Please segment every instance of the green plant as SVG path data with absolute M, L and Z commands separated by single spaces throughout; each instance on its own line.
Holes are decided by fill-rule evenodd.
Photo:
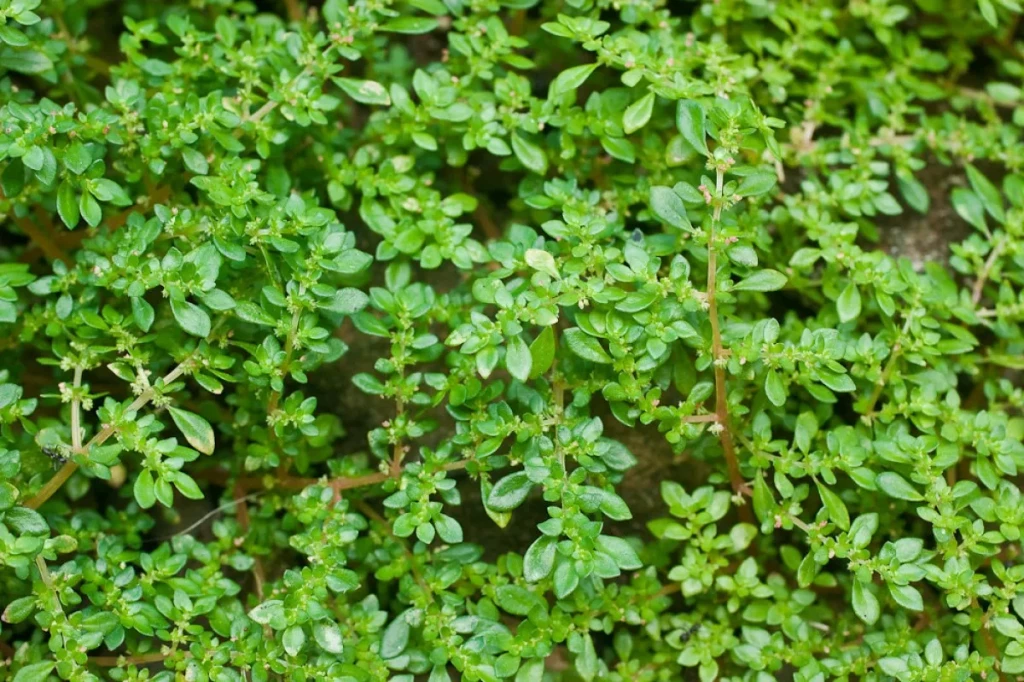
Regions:
M 1024 566 L 1021 562 L 1024 371 L 1024 49 L 1016 0 L 719 0 L 698 3 L 506 0 L 202 1 L 0 0 L 0 354 L 0 677 L 20 682 L 51 680 L 626 681 L 1012 678 L 1024 673 Z

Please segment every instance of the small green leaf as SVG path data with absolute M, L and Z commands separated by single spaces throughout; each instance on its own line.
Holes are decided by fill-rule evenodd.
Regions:
M 563 558 L 563 560 L 558 563 L 554 571 L 553 580 L 554 591 L 556 598 L 563 599 L 573 592 L 579 584 L 579 575 L 572 560 Z
M 867 547 L 878 527 L 878 513 L 869 513 L 858 516 L 853 522 L 848 533 L 851 544 L 854 548 L 860 549 Z
M 709 155 L 706 139 L 706 124 L 704 107 L 699 103 L 692 100 L 683 100 L 678 103 L 676 119 L 677 126 L 684 139 L 694 150 L 705 156 Z
M 394 658 L 400 655 L 407 648 L 410 631 L 409 625 L 404 613 L 394 619 L 385 630 L 381 639 L 380 652 L 380 656 L 386 660 Z
M 987 213 L 1000 223 L 1005 222 L 1006 218 L 1001 192 L 974 166 L 967 163 L 966 171 L 971 186 L 980 198 Z
M 766 375 L 764 388 L 767 397 L 771 403 L 777 407 L 781 407 L 785 404 L 787 395 L 786 389 L 782 380 L 778 372 L 774 370 L 769 370 Z
M 622 538 L 606 535 L 599 535 L 597 539 L 597 545 L 603 552 L 611 557 L 619 568 L 623 570 L 637 570 L 643 566 L 636 552 L 627 540 Z
M 74 229 L 80 220 L 79 201 L 72 184 L 67 180 L 63 180 L 60 185 L 57 194 L 57 208 L 58 214 L 64 224 L 70 229 Z
M 914 487 L 899 474 L 891 471 L 886 471 L 878 475 L 875 480 L 877 487 L 891 497 L 898 499 L 910 501 L 919 501 L 924 498 Z
M 527 169 L 542 176 L 546 174 L 548 167 L 548 160 L 547 155 L 543 148 L 530 141 L 516 132 L 511 135 L 511 146 L 514 153 L 517 158 Z
M 289 655 L 293 656 L 297 655 L 302 648 L 305 642 L 306 636 L 302 627 L 298 625 L 293 625 L 283 632 L 282 643 L 285 650 Z
M 99 204 L 93 196 L 87 192 L 83 192 L 79 198 L 79 211 L 81 215 L 90 226 L 94 227 L 98 225 L 102 218 L 102 210 Z
M 79 175 L 83 174 L 90 166 L 92 161 L 88 148 L 77 140 L 64 149 L 63 162 L 66 168 L 74 174 Z
M 416 35 L 428 33 L 436 29 L 438 24 L 435 19 L 424 17 L 418 17 L 407 16 L 397 18 L 387 22 L 380 26 L 378 30 L 388 32 L 392 32 L 411 35 Z
M 176 407 L 170 406 L 168 410 L 173 420 L 189 444 L 198 451 L 208 455 L 213 453 L 215 446 L 215 440 L 213 428 L 207 420 L 196 414 Z
M 524 578 L 530 582 L 536 582 L 545 578 L 550 574 L 553 568 L 556 554 L 556 540 L 548 536 L 542 536 L 531 544 L 524 555 L 523 564 Z
M 680 196 L 671 188 L 663 186 L 653 186 L 650 191 L 650 202 L 653 212 L 662 220 L 672 226 L 681 229 L 693 229 L 687 216 L 685 206 Z
M 365 308 L 369 301 L 368 296 L 361 290 L 354 288 L 344 288 L 336 291 L 333 297 L 320 303 L 321 308 L 338 314 L 351 315 L 361 311 Z
M 155 482 L 151 470 L 147 468 L 142 470 L 136 479 L 133 488 L 134 497 L 139 505 L 144 509 L 149 509 L 156 503 L 155 486 Z
M 501 585 L 495 592 L 497 605 L 510 614 L 523 617 L 527 616 L 537 606 L 543 607 L 543 601 L 539 595 L 519 585 Z
M 580 87 L 597 67 L 598 63 L 591 63 L 572 67 L 561 72 L 551 83 L 549 87 L 549 98 L 555 98 L 575 90 Z
M 750 197 L 762 195 L 772 190 L 775 186 L 777 182 L 777 177 L 775 173 L 771 171 L 757 171 L 743 177 L 736 191 L 737 194 L 742 197 Z
M 335 654 L 341 654 L 343 651 L 343 640 L 340 628 L 335 622 L 329 621 L 319 621 L 313 624 L 313 633 L 315 639 L 322 649 L 328 653 Z
M 499 512 L 510 511 L 516 508 L 526 499 L 533 485 L 525 472 L 516 472 L 501 479 L 493 486 L 487 500 L 487 506 L 491 509 Z
M 913 208 L 920 213 L 926 213 L 930 205 L 930 197 L 927 190 L 922 183 L 909 174 L 898 174 L 897 180 L 900 191 L 905 201 Z
M 33 509 L 27 507 L 19 506 L 6 511 L 3 519 L 6 525 L 17 534 L 28 535 L 49 535 L 50 529 L 43 516 Z
M 612 362 L 612 358 L 605 351 L 598 340 L 588 335 L 579 328 L 574 327 L 566 330 L 563 335 L 567 345 L 572 352 L 581 358 L 592 362 L 604 364 Z
M 528 249 L 525 253 L 524 258 L 526 262 L 531 268 L 544 273 L 555 279 L 560 279 L 560 277 L 554 257 L 548 252 L 542 249 Z
M 532 357 L 530 349 L 522 339 L 517 336 L 507 343 L 505 360 L 507 369 L 512 376 L 520 381 L 525 381 L 529 378 L 532 367 Z
M 951 199 L 955 210 L 959 216 L 985 234 L 988 235 L 989 231 L 985 219 L 985 208 L 980 198 L 972 191 L 961 187 L 954 189 L 951 195 Z
M 0 41 L 15 47 L 23 47 L 29 44 L 30 40 L 23 32 L 8 24 L 6 25 L 0 25 Z
M 211 330 L 211 322 L 209 316 L 202 308 L 188 301 L 179 301 L 172 298 L 171 303 L 172 312 L 179 326 L 189 334 L 202 338 L 207 337 Z
M 252 609 L 248 614 L 251 619 L 257 623 L 263 625 L 268 625 L 275 629 L 283 629 L 287 623 L 283 600 L 272 599 L 263 602 Z
M 647 124 L 651 117 L 656 97 L 654 91 L 648 93 L 632 104 L 625 110 L 622 123 L 624 132 L 630 134 L 643 127 Z
M 923 599 L 919 590 L 911 585 L 899 585 L 889 584 L 890 593 L 895 601 L 903 607 L 912 611 L 923 611 Z
M 852 604 L 854 611 L 858 617 L 868 625 L 874 624 L 879 619 L 880 611 L 879 602 L 873 593 L 862 583 L 858 581 L 854 583 L 852 594 Z
M 783 288 L 787 281 L 787 277 L 778 271 L 771 269 L 766 269 L 757 272 L 747 277 L 734 285 L 732 290 L 743 291 L 753 291 L 762 292 L 775 291 Z
M 189 147 L 185 147 L 181 150 L 183 163 L 187 169 L 192 172 L 199 175 L 206 175 L 209 170 L 209 164 L 205 156 L 198 150 Z
M 8 50 L 0 50 L 0 70 L 7 69 L 29 75 L 39 74 L 53 69 L 53 62 L 48 56 L 37 50 Z M 22 682 L 20 679 L 15 682 Z
M 532 360 L 529 378 L 536 378 L 546 373 L 552 366 L 555 356 L 556 346 L 553 327 L 549 326 L 544 328 L 531 344 L 529 349 Z
M 851 280 L 843 290 L 836 301 L 837 310 L 840 320 L 844 323 L 849 322 L 855 319 L 860 315 L 861 309 L 861 297 L 857 287 Z
M 849 513 L 845 504 L 840 497 L 826 486 L 823 485 L 819 482 L 815 482 L 823 504 L 827 510 L 830 518 L 838 527 L 844 530 L 849 529 L 850 525 Z
M 338 77 L 332 79 L 348 96 L 358 102 L 370 105 L 389 106 L 392 102 L 386 87 L 375 81 Z
M 55 661 L 42 661 L 30 664 L 20 668 L 13 678 L 13 682 L 45 682 L 56 665 Z

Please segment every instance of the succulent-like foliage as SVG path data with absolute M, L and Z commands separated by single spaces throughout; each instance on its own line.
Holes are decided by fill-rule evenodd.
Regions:
M 0 0 L 0 678 L 21 682 L 76 681 L 606 682 L 1014 679 L 1024 673 L 1024 506 L 1018 469 L 1024 467 L 1024 52 L 1018 0 L 473 0 L 122 0 Z

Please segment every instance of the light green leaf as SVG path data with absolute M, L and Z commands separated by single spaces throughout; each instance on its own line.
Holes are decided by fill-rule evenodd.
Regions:
M 778 372 L 774 370 L 769 370 L 766 375 L 764 388 L 766 395 L 771 403 L 777 407 L 785 405 L 787 393 L 783 382 Z
M 816 485 L 823 504 L 827 510 L 830 518 L 840 529 L 847 530 L 850 526 L 850 520 L 848 511 L 846 505 L 838 495 L 826 486 L 816 481 Z
M 369 300 L 368 296 L 361 290 L 354 288 L 344 288 L 336 291 L 333 297 L 320 303 L 320 307 L 325 310 L 340 314 L 351 315 L 361 311 L 365 308 Z
M 335 622 L 329 621 L 319 621 L 313 624 L 313 631 L 314 637 L 322 649 L 328 653 L 335 654 L 341 654 L 343 650 L 343 643 L 341 631 L 339 627 Z
M 524 257 L 527 264 L 532 268 L 543 273 L 547 274 L 554 279 L 560 279 L 560 275 L 553 255 L 542 249 L 528 249 L 525 253 Z
M 208 455 L 213 453 L 215 445 L 215 440 L 213 428 L 207 420 L 196 414 L 176 407 L 170 406 L 168 410 L 173 420 L 189 444 L 198 451 Z
M 303 628 L 298 625 L 294 625 L 286 629 L 282 637 L 282 643 L 287 653 L 292 656 L 296 655 L 302 648 L 305 642 L 306 637 Z
M 623 570 L 636 570 L 644 566 L 630 543 L 624 539 L 615 536 L 603 535 L 599 535 L 597 539 L 597 545 L 603 552 L 611 557 L 619 568 Z
M 506 349 L 506 353 L 505 360 L 507 369 L 512 376 L 520 381 L 525 381 L 529 378 L 532 367 L 532 357 L 530 349 L 522 339 L 517 336 L 508 342 Z
M 516 132 L 511 135 L 511 146 L 514 153 L 518 160 L 528 169 L 542 176 L 546 174 L 548 167 L 548 160 L 547 155 L 543 148 L 530 141 Z
M 524 578 L 530 582 L 536 582 L 543 579 L 549 575 L 553 569 L 556 553 L 556 539 L 548 536 L 542 536 L 531 544 L 524 555 L 523 564 Z
M 855 319 L 860 315 L 861 309 L 861 297 L 857 287 L 851 280 L 843 290 L 836 301 L 837 310 L 840 320 L 844 323 L 849 322 Z
M 487 506 L 492 510 L 501 512 L 514 510 L 526 499 L 533 485 L 525 472 L 517 472 L 508 475 L 501 479 L 493 486 L 487 500 Z
M 671 188 L 663 186 L 653 186 L 650 191 L 650 202 L 653 212 L 662 220 L 672 226 L 681 229 L 693 229 L 687 216 L 685 206 L 680 196 Z
M 966 171 L 971 186 L 980 198 L 987 213 L 1000 223 L 1005 222 L 1006 218 L 1001 192 L 973 165 L 967 163 Z
M 575 327 L 566 330 L 563 335 L 567 345 L 572 352 L 583 359 L 597 363 L 606 364 L 612 362 L 612 359 L 603 348 L 598 340 L 588 335 L 580 329 Z
M 74 229 L 78 224 L 80 217 L 78 196 L 76 195 L 74 186 L 67 180 L 63 180 L 60 185 L 57 194 L 57 208 L 58 214 L 64 224 L 70 229 Z
M 33 663 L 20 668 L 13 678 L 13 682 L 45 682 L 56 665 L 55 661 L 42 661 Z
M 747 277 L 734 285 L 732 290 L 741 291 L 750 291 L 765 292 L 778 290 L 783 288 L 787 281 L 787 277 L 778 271 L 771 269 L 766 269 L 757 272 Z
M 706 156 L 709 154 L 706 139 L 706 124 L 704 107 L 699 103 L 692 100 L 683 100 L 678 103 L 676 119 L 677 126 L 684 139 L 694 150 Z
M 529 378 L 536 378 L 547 372 L 553 364 L 556 348 L 553 327 L 549 326 L 543 329 L 530 346 L 530 352 L 532 360 Z
M 185 147 L 181 149 L 182 155 L 182 159 L 186 168 L 190 171 L 199 175 L 206 175 L 209 169 L 209 165 L 207 160 L 203 154 L 199 151 L 190 147 Z
M 879 601 L 870 590 L 870 588 L 858 581 L 854 583 L 852 594 L 852 604 L 854 611 L 858 617 L 868 625 L 872 625 L 878 620 L 880 613 Z
M 377 29 L 386 32 L 392 32 L 411 35 L 416 35 L 428 33 L 436 29 L 438 24 L 434 18 L 406 16 L 394 19 L 385 23 Z
M 913 611 L 923 611 L 923 599 L 919 590 L 911 585 L 901 585 L 889 584 L 890 593 L 896 602 L 906 609 Z
M 387 90 L 384 86 L 376 81 L 338 77 L 332 79 L 347 95 L 356 101 L 364 104 L 386 106 L 391 105 L 391 99 Z
M 590 63 L 569 68 L 561 72 L 551 83 L 549 87 L 549 98 L 554 98 L 573 91 L 580 87 L 597 67 L 598 63 Z
M 651 117 L 656 97 L 654 91 L 648 93 L 632 104 L 625 110 L 622 123 L 624 132 L 629 135 L 647 124 Z
M 879 474 L 875 480 L 877 487 L 891 497 L 909 501 L 918 501 L 924 498 L 914 487 L 899 474 L 891 471 L 887 471 Z
M 762 195 L 772 190 L 775 186 L 777 182 L 777 177 L 775 173 L 771 171 L 761 171 L 759 170 L 743 177 L 736 191 L 737 194 L 742 197 L 750 197 Z
M 209 316 L 202 308 L 188 301 L 179 301 L 172 298 L 171 303 L 172 312 L 179 326 L 189 334 L 202 338 L 207 337 L 211 330 L 211 322 Z

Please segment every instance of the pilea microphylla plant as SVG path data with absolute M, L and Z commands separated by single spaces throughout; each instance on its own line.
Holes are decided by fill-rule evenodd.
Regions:
M 1018 0 L 613 0 L 178 0 L 0 0 L 0 678 L 7 680 L 525 682 L 727 680 L 1013 680 L 1024 674 L 1024 508 L 1019 471 L 1024 465 L 1024 49 Z

